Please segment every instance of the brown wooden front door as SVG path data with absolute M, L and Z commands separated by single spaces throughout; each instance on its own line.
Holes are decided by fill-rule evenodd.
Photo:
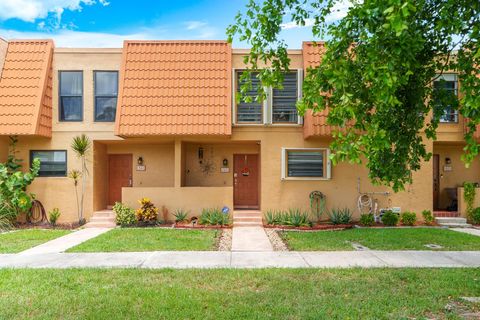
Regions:
M 234 156 L 234 178 L 234 208 L 255 209 L 259 209 L 259 197 L 258 193 L 259 187 L 259 163 L 257 154 L 238 154 Z
M 132 187 L 132 154 L 110 154 L 109 157 L 109 183 L 108 187 L 109 193 L 109 205 L 112 205 L 116 202 L 121 202 L 122 198 L 121 195 L 122 187 Z
M 433 208 L 434 210 L 438 210 L 439 204 L 439 192 L 440 184 L 439 163 L 439 155 L 434 153 L 433 158 Z

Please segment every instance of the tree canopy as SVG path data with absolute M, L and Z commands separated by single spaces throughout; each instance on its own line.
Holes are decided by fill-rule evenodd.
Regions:
M 480 120 L 480 1 L 464 0 L 374 0 L 352 1 L 347 15 L 333 23 L 329 18 L 347 0 L 265 0 L 261 2 L 250 0 L 245 10 L 237 15 L 234 23 L 227 28 L 229 42 L 236 38 L 250 45 L 252 51 L 244 58 L 249 70 L 259 70 L 258 76 L 264 85 L 281 87 L 284 72 L 290 68 L 286 42 L 281 37 L 282 27 L 287 23 L 294 23 L 299 26 L 311 25 L 312 39 L 327 39 L 324 44 L 325 50 L 320 66 L 307 70 L 303 85 L 303 98 L 296 104 L 301 115 L 308 109 L 318 112 L 328 107 L 328 124 L 344 128 L 335 134 L 331 145 L 333 161 L 365 162 L 372 182 L 391 186 L 395 190 L 402 190 L 405 184 L 413 182 L 411 172 L 419 169 L 422 161 L 428 161 L 432 155 L 426 148 L 425 139 L 436 139 L 436 132 L 443 109 L 446 104 L 468 119 L 465 136 L 466 144 L 462 158 L 467 166 L 473 161 L 480 151 L 480 146 L 473 135 Z M 456 72 L 461 85 L 459 97 L 442 90 L 433 90 L 433 81 L 445 72 Z M 260 63 L 269 63 L 271 68 L 259 69 Z M 260 89 L 258 99 L 263 99 L 264 92 Z

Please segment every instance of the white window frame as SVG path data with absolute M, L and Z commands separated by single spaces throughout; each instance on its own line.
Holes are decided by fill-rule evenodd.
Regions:
M 331 180 L 331 171 L 330 148 L 305 148 L 285 147 L 281 147 L 281 180 L 307 180 L 305 181 L 314 180 Z M 287 171 L 287 157 L 288 151 L 320 151 L 325 153 L 325 159 L 326 163 L 325 168 L 325 177 L 288 177 L 286 173 Z
M 277 127 L 286 126 L 296 126 L 303 125 L 303 117 L 298 114 L 298 119 L 297 123 L 273 123 L 272 107 L 273 103 L 273 91 L 272 87 L 264 87 L 266 94 L 266 98 L 263 102 L 263 123 L 238 123 L 237 118 L 237 103 L 236 99 L 237 91 L 237 72 L 241 72 L 245 70 L 245 68 L 233 68 L 232 71 L 232 123 L 236 126 L 279 126 Z M 302 98 L 303 76 L 303 69 L 290 69 L 297 72 L 297 87 L 298 85 L 297 94 L 297 101 Z

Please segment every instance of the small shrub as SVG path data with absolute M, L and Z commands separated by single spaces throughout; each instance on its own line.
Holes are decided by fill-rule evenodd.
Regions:
M 417 217 L 415 212 L 411 212 L 407 211 L 403 213 L 402 212 L 400 220 L 402 224 L 408 226 L 414 226 L 417 220 Z
M 382 223 L 386 226 L 395 226 L 398 224 L 399 218 L 398 214 L 390 210 L 387 211 L 386 210 L 382 216 Z
M 149 223 L 158 221 L 157 220 L 158 210 L 150 200 L 149 198 L 143 198 L 138 202 L 142 205 L 141 206 L 136 212 L 136 217 L 139 222 L 144 222 Z
M 276 211 L 271 210 L 267 210 L 267 211 L 264 216 L 267 225 L 275 225 L 277 224 L 276 217 Z
M 344 208 L 342 209 L 332 209 L 331 213 L 329 213 L 329 218 L 332 223 L 332 224 L 336 225 L 341 224 L 347 224 L 351 222 L 352 214 L 349 208 Z
M 230 215 L 228 214 L 223 213 L 220 209 L 216 208 L 210 209 L 212 208 L 202 209 L 202 213 L 199 218 L 198 223 L 201 225 L 221 225 L 219 226 L 228 225 L 230 222 Z
M 175 222 L 179 223 L 187 221 L 187 218 L 190 212 L 182 209 L 176 209 L 173 214 L 175 218 Z
M 166 223 L 168 221 L 169 213 L 169 209 L 164 206 L 163 205 L 161 209 L 162 213 L 163 223 Z
M 364 226 L 370 226 L 374 225 L 375 221 L 374 214 L 372 213 L 368 213 L 364 214 L 361 214 L 360 219 L 360 224 Z
M 423 209 L 422 214 L 424 221 L 425 224 L 431 226 L 429 225 L 433 225 L 434 221 L 435 220 L 433 215 L 431 211 L 429 210 L 424 210 Z
M 307 212 L 303 212 L 299 209 L 289 209 L 287 213 L 286 212 L 285 224 L 290 226 L 299 227 L 310 226 L 311 224 L 309 220 L 309 215 Z
M 58 208 L 54 208 L 48 213 L 49 217 L 49 222 L 52 226 L 56 226 L 58 219 L 59 218 L 61 214 Z
M 472 223 L 478 225 L 476 224 L 480 224 L 480 207 L 476 207 L 471 213 L 470 218 Z
M 117 201 L 113 207 L 113 211 L 115 212 L 116 216 L 116 223 L 122 227 L 126 227 L 134 225 L 137 221 L 135 214 L 135 211 L 131 208 Z

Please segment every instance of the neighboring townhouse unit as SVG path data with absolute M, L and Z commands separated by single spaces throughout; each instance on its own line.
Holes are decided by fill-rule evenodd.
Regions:
M 285 76 L 283 89 L 266 88 L 269 97 L 262 103 L 237 103 L 241 72 L 245 69 L 243 57 L 247 51 L 234 49 L 226 41 L 126 41 L 123 48 L 113 49 L 55 48 L 52 40 L 13 40 L 8 42 L 0 41 L 0 63 L 3 67 L 0 80 L 0 158 L 6 159 L 8 136 L 18 136 L 19 157 L 25 160 L 26 166 L 35 156 L 42 160 L 40 175 L 29 188 L 48 210 L 58 207 L 62 213 L 61 222 L 75 221 L 77 212 L 73 182 L 67 175 L 71 169 L 80 169 L 80 162 L 70 148 L 72 138 L 84 132 L 91 138 L 93 147 L 87 162 L 89 172 L 85 204 L 87 221 L 94 211 L 103 210 L 118 200 L 137 208 L 139 198 L 149 197 L 157 207 L 164 206 L 172 211 L 179 208 L 190 210 L 192 215 L 199 215 L 202 208 L 227 206 L 231 209 L 280 209 L 295 208 L 309 209 L 309 193 L 316 190 L 326 194 L 328 208 L 347 207 L 356 211 L 359 192 L 374 192 L 380 207 L 393 207 L 420 212 L 425 209 L 458 211 L 455 205 L 456 188 L 466 180 L 479 181 L 480 167 L 478 160 L 467 170 L 460 159 L 463 147 L 464 119 L 447 109 L 439 129 L 437 142 L 426 142 L 436 156 L 413 175 L 414 184 L 406 186 L 406 191 L 395 194 L 385 187 L 371 185 L 366 167 L 344 163 L 333 167 L 328 158 L 333 129 L 326 122 L 326 112 L 314 115 L 309 112 L 304 118 L 298 115 L 294 104 L 302 93 L 302 80 L 307 68 L 320 62 L 322 47 L 306 42 L 301 50 L 290 50 L 291 70 Z M 456 93 L 459 85 L 455 74 L 445 74 L 443 84 Z M 260 85 L 252 74 L 254 90 Z

